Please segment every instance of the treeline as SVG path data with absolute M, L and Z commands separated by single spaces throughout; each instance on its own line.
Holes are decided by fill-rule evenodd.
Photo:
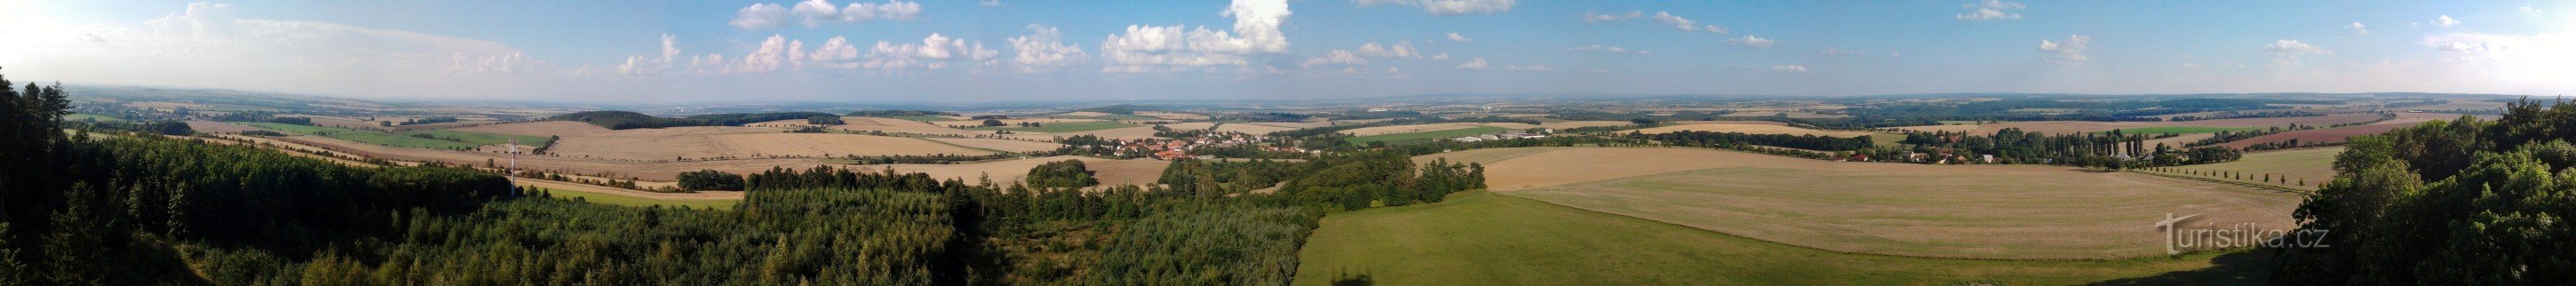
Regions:
M 2509 104 L 2503 116 L 2492 122 L 2465 115 L 2454 121 L 2435 121 L 2382 134 L 2354 137 L 2333 164 L 2338 176 L 2306 199 L 2293 214 L 2301 228 L 2273 241 L 2272 282 L 2286 284 L 2401 284 L 2524 285 L 2561 284 L 2576 280 L 2576 223 L 2576 200 L 2570 197 L 2576 186 L 2576 130 L 2576 105 L 2560 103 L 2551 108 L 2527 99 Z
M 585 111 L 553 116 L 548 120 L 566 120 L 583 122 L 615 130 L 699 126 L 736 126 L 753 123 L 783 120 L 803 120 L 820 116 L 836 116 L 831 114 L 815 112 L 740 113 L 711 114 L 690 116 L 682 118 L 664 118 L 628 111 Z
M 1779 134 L 1752 134 L 1729 132 L 1681 131 L 1672 133 L 1654 134 L 1631 132 L 1626 137 L 1654 141 L 1677 146 L 1730 149 L 1740 148 L 1745 145 L 1753 145 L 1790 148 L 1821 151 L 1853 151 L 1875 147 L 1875 142 L 1868 136 L 1843 137 L 1827 136 Z
M 956 113 L 933 111 L 905 110 L 863 110 L 848 113 L 847 116 L 860 117 L 895 117 L 918 116 L 960 116 Z
M 2204 147 L 2184 149 L 2159 143 L 2151 146 L 2144 143 L 2152 136 L 2144 134 L 2127 134 L 2119 130 L 2100 133 L 2083 133 L 2056 135 L 2021 131 L 2017 128 L 2008 128 L 1989 135 L 1971 135 L 1965 132 L 1924 132 L 1910 133 L 1899 143 L 1915 145 L 1911 151 L 1917 154 L 1950 154 L 1967 159 L 1982 160 L 1981 155 L 1993 155 L 1999 164 L 2048 164 L 2116 169 L 2213 163 L 2233 161 L 2242 157 L 2239 151 L 2222 147 Z M 1870 154 L 1874 157 L 1884 157 L 1896 154 Z

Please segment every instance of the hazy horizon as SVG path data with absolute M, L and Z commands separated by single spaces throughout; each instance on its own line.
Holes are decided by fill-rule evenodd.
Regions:
M 2265 2 L 2074 3 L 1998 1 L 1910 1 L 1901 3 L 1393 1 L 1069 2 L 1001 1 L 650 1 L 622 6 L 460 0 L 432 4 L 137 1 L 119 2 L 0 1 L 0 69 L 19 81 L 221 89 L 395 100 L 501 100 L 577 103 L 670 104 L 719 101 L 936 103 L 1338 99 L 1462 93 L 1480 94 L 1731 95 L 1824 96 L 1965 93 L 2133 94 L 2418 92 L 2555 96 L 2576 88 L 2565 76 L 2576 73 L 2576 22 L 2558 13 L 2576 6 L 2541 2 L 2414 2 L 2367 6 L 2315 1 Z

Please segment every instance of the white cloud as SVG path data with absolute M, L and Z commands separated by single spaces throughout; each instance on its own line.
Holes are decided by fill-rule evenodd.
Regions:
M 622 64 L 618 68 L 620 74 L 639 75 L 646 75 L 657 74 L 672 67 L 674 58 L 683 51 L 677 47 L 675 37 L 669 34 L 662 34 L 661 39 L 661 53 L 658 58 L 641 56 L 631 56 Z
M 1310 67 L 1327 64 L 1364 65 L 1371 63 L 1364 58 L 1416 58 L 1421 57 L 1409 43 L 1400 43 L 1392 45 L 1383 45 L 1373 42 L 1364 44 L 1355 51 L 1351 50 L 1336 50 L 1328 51 L 1325 56 L 1308 59 L 1299 66 L 1304 67 Z
M 2371 32 L 2368 30 L 2366 25 L 2358 22 L 2353 22 L 2345 26 L 2347 28 L 2353 30 L 2357 33 L 2362 34 L 2367 34 Z
M 1568 49 L 1572 51 L 1599 52 L 1617 54 L 1633 54 L 1642 55 L 1653 54 L 1649 51 L 1641 50 L 1632 50 L 1620 47 L 1596 44 Z
M 883 3 L 853 3 L 846 6 L 837 7 L 827 0 L 808 0 L 794 4 L 792 8 L 770 3 L 756 3 L 739 10 L 736 16 L 729 24 L 740 29 L 750 30 L 777 27 L 787 22 L 789 17 L 794 17 L 796 22 L 807 27 L 817 27 L 823 24 L 833 22 L 853 23 L 880 20 L 909 20 L 916 19 L 922 11 L 919 3 L 893 0 Z
M 1865 53 L 1864 51 L 1844 50 L 1837 48 L 1830 48 L 1819 51 L 1819 53 L 1827 56 L 1836 56 L 1851 55 Z
M 1678 30 L 1687 31 L 1705 31 L 1713 33 L 1724 34 L 1729 32 L 1726 28 L 1714 25 L 1698 25 L 1694 21 L 1681 17 L 1675 16 L 1663 11 L 1659 11 L 1650 19 L 1656 22 L 1669 25 Z
M 8 38 L 0 41 L 0 61 L 15 75 L 93 84 L 141 84 L 385 96 L 436 94 L 520 95 L 524 92 L 508 92 L 499 86 L 526 80 L 618 71 L 607 67 L 591 70 L 562 68 L 531 57 L 518 48 L 496 41 L 322 22 L 243 19 L 236 11 L 250 6 L 206 2 L 166 6 L 166 16 L 137 23 L 66 25 L 18 14 L 33 14 L 14 3 L 0 0 L 0 29 Z M 478 82 L 473 86 L 458 86 L 456 82 Z
M 2067 40 L 2060 42 L 2043 39 L 2038 48 L 2042 55 L 2044 61 L 2053 63 L 2074 65 L 2089 61 L 2089 57 L 2083 53 L 2089 48 L 2090 36 L 2080 35 L 2071 35 Z
M 941 69 L 953 62 L 960 61 L 982 62 L 998 57 L 998 51 L 985 48 L 981 42 L 970 44 L 962 39 L 949 38 L 933 32 L 919 44 L 895 44 L 884 41 L 877 42 L 866 56 L 866 60 L 859 67 L 869 69 L 912 69 L 916 68 Z
M 1078 61 L 1087 56 L 1080 46 L 1065 45 L 1061 42 L 1062 34 L 1057 28 L 1034 24 L 1025 27 L 1030 34 L 1007 39 L 1015 54 L 1012 63 L 1020 72 L 1045 72 L 1067 63 Z
M 2516 8 L 2517 10 L 2527 16 L 2534 17 L 2540 17 L 2544 16 L 2543 11 L 2532 7 L 2527 5 Z
M 731 26 L 746 30 L 776 27 L 782 25 L 788 16 L 786 11 L 781 5 L 766 3 L 757 3 L 738 10 L 736 17 L 728 22 Z
M 1772 39 L 1762 38 L 1752 35 L 1748 35 L 1743 37 L 1730 39 L 1725 42 L 1729 45 L 1762 48 L 1774 46 L 1777 41 Z
M 1611 22 L 1622 21 L 1642 17 L 1642 11 L 1632 11 L 1625 14 L 1601 14 L 1589 12 L 1582 14 L 1583 19 L 1588 23 Z
M 1482 70 L 1490 68 L 1490 64 L 1487 60 L 1480 58 L 1475 58 L 1470 61 L 1456 66 L 1457 69 L 1472 70 Z
M 2262 50 L 2276 55 L 2270 67 L 2283 68 L 2302 66 L 2302 60 L 2307 56 L 2332 55 L 2332 51 L 2301 42 L 2297 40 L 2283 39 L 2263 46 Z
M 1320 57 L 1312 58 L 1302 63 L 1300 67 L 1310 67 L 1328 64 L 1355 65 L 1364 65 L 1369 64 L 1369 61 L 1348 50 L 1333 50 L 1327 52 L 1326 56 Z
M 1000 1 L 996 0 L 984 0 L 978 2 L 978 6 L 989 7 L 998 7 L 1005 6 Z
M 1793 73 L 1807 73 L 1808 69 L 1801 65 L 1776 65 L 1771 67 L 1771 70 L 1780 72 Z
M 2017 10 L 2027 8 L 2023 3 L 2009 2 L 1997 0 L 1987 0 L 1983 2 L 1962 5 L 1962 9 L 1971 9 L 1972 13 L 1955 15 L 1955 19 L 1961 21 L 2015 20 L 2023 18 L 2020 14 L 2008 13 L 2003 10 Z
M 1354 0 L 1359 6 L 1368 6 L 1385 4 L 1422 7 L 1426 13 L 1436 15 L 1487 14 L 1509 11 L 1516 4 L 1516 0 Z
M 1435 60 L 1444 60 L 1442 61 L 1448 60 L 1451 58 L 1449 54 L 1443 53 L 1434 55 L 1429 58 Z
M 1220 15 L 1236 18 L 1231 32 L 1210 30 L 1204 27 L 1186 30 L 1181 26 L 1154 26 L 1130 25 L 1124 34 L 1112 34 L 1100 44 L 1102 55 L 1109 64 L 1102 69 L 1106 72 L 1138 72 L 1161 71 L 1216 66 L 1241 66 L 1247 63 L 1244 55 L 1279 53 L 1285 52 L 1290 43 L 1278 29 L 1292 13 L 1288 8 L 1286 0 L 1236 0 Z
M 2442 15 L 2435 19 L 2430 21 L 2429 24 L 2440 27 L 2452 27 L 2461 24 L 2462 22 L 2446 15 Z
M 1450 40 L 1458 42 L 1473 42 L 1472 38 L 1465 37 L 1457 33 L 1452 32 L 1446 34 L 1447 38 Z

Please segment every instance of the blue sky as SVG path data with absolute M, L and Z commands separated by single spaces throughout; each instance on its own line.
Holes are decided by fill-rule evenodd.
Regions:
M 225 88 L 401 99 L 492 99 L 640 103 L 739 101 L 967 101 L 1233 99 L 1306 99 L 1464 92 L 1481 93 L 1742 94 L 1821 95 L 1970 92 L 2156 93 L 2245 92 L 2446 92 L 2557 95 L 2576 87 L 2576 3 L 2557 1 L 1886 1 L 1504 1 L 1498 0 L 960 1 L 191 1 L 0 0 L 0 71 L 19 80 Z

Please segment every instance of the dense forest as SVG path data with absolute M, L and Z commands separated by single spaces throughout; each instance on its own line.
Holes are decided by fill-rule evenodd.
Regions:
M 1286 284 L 1297 270 L 1296 252 L 1324 214 L 1346 208 L 1416 203 L 1483 184 L 1474 166 L 1443 164 L 1415 165 L 1402 153 L 1330 156 L 1294 163 L 1265 162 L 1237 167 L 1292 186 L 1272 193 L 1237 189 L 1104 186 L 1089 191 L 932 179 L 926 175 L 840 169 L 776 170 L 742 177 L 747 196 L 735 209 L 643 208 L 593 204 L 515 188 L 499 173 L 447 166 L 386 167 L 346 165 L 260 148 L 179 137 L 82 129 L 66 135 L 61 120 L 67 105 L 60 88 L 30 86 L 0 94 L 1 135 L 16 139 L 0 143 L 0 285 L 195 284 L 245 285 L 520 284 L 809 284 L 854 285 L 996 284 L 1206 285 L 1211 284 Z M 1167 181 L 1216 181 L 1213 171 L 1167 176 Z
M 2332 164 L 2339 176 L 2312 195 L 2293 214 L 2301 225 L 2299 233 L 2317 233 L 2275 248 L 2273 282 L 2287 284 L 2405 284 L 2516 285 L 2563 284 L 2576 280 L 2576 179 L 2576 124 L 2576 105 L 2558 104 L 2551 108 L 2528 100 L 2509 104 L 2502 118 L 2492 121 L 2465 116 L 2453 121 L 2435 121 L 2383 134 L 2353 138 Z
M 585 111 L 553 116 L 548 120 L 566 120 L 583 122 L 615 130 L 696 126 L 735 126 L 754 123 L 783 120 L 801 120 L 821 116 L 829 117 L 837 115 L 815 112 L 740 113 L 711 114 L 690 116 L 682 118 L 665 118 L 627 111 Z

